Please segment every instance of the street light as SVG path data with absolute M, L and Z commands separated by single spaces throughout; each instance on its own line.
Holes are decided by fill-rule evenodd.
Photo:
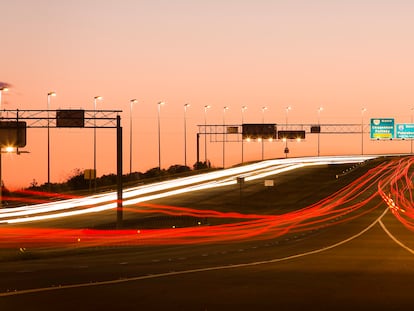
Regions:
M 1 160 L 2 154 L 1 156 L 2 149 L 0 144 L 0 209 L 2 206 L 2 190 L 3 186 L 2 177 L 2 164 Z M 8 90 L 8 88 L 6 87 L 0 87 L 0 115 L 1 117 L 2 101 L 2 96 L 1 98 L 2 92 L 7 92 Z
M 104 99 L 100 96 L 95 96 L 94 99 L 94 191 L 96 191 L 96 179 L 97 175 L 96 168 L 96 109 L 97 101 Z
M 286 130 L 285 128 L 286 132 L 288 128 L 288 114 L 291 109 L 292 109 L 291 106 L 289 106 L 285 108 L 286 118 Z M 285 157 L 287 158 L 289 150 L 288 147 L 288 140 L 286 137 L 285 142 Z
M 161 147 L 160 130 L 160 112 L 161 106 L 165 104 L 164 102 L 158 102 L 158 165 L 160 171 L 161 169 Z
M 187 124 L 186 126 L 187 120 L 187 115 L 186 117 L 188 107 L 190 107 L 190 104 L 186 103 L 188 104 L 184 104 L 184 163 L 186 167 L 187 165 Z
M 361 111 L 361 155 L 365 154 L 364 153 L 364 145 L 363 128 L 363 124 L 364 118 L 363 118 L 365 110 L 366 112 L 367 110 L 366 108 L 362 108 Z
M 285 113 L 286 119 L 286 129 L 287 131 L 288 123 L 288 115 L 289 111 L 293 108 L 290 106 L 286 107 L 285 109 L 286 115 Z
M 262 122 L 264 125 L 265 117 L 264 112 L 268 109 L 265 105 L 264 107 L 261 108 L 262 112 Z
M 225 114 L 226 110 L 230 109 L 226 106 L 224 107 L 223 108 L 223 162 L 222 160 L 223 164 L 223 170 L 225 167 L 225 142 L 226 138 L 225 123 Z
M 211 106 L 209 105 L 205 105 L 204 108 L 204 130 L 205 142 L 204 146 L 205 156 L 205 164 L 207 167 L 207 110 L 211 108 Z
M 6 87 L 0 87 L 0 115 L 1 117 L 2 103 L 2 92 L 7 92 L 9 89 Z
M 323 109 L 323 107 L 319 107 L 317 111 L 318 111 L 318 125 L 319 129 L 318 134 L 318 158 L 320 155 L 320 114 Z
M 56 92 L 52 91 L 47 93 L 47 110 L 48 108 L 47 115 L 47 140 L 48 164 L 47 181 L 48 185 L 48 189 L 49 193 L 51 191 L 50 176 L 50 121 L 49 114 L 51 97 L 55 97 L 56 96 Z
M 265 114 L 264 114 L 265 112 L 268 108 L 265 106 L 264 106 L 261 108 L 262 112 L 262 124 L 264 124 L 265 118 Z M 262 149 L 262 160 L 264 160 L 264 137 L 261 137 Z
M 138 102 L 137 99 L 131 99 L 130 102 L 130 168 L 129 172 L 131 176 L 132 170 L 132 163 L 133 145 L 133 141 L 132 137 L 133 133 L 132 128 L 133 130 L 133 121 L 132 117 L 133 105 L 134 104 Z
M 242 106 L 241 108 L 241 112 L 242 133 L 241 146 L 242 144 L 241 152 L 242 158 L 241 162 L 244 163 L 244 148 L 243 131 L 244 116 L 244 112 L 247 108 L 247 106 Z

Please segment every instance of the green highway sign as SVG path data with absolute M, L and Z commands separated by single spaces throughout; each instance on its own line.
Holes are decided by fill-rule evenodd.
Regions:
M 399 139 L 414 139 L 414 124 L 397 124 L 396 127 L 396 138 Z
M 393 118 L 372 118 L 370 124 L 370 138 L 373 139 L 393 139 L 394 137 L 394 131 L 395 127 L 394 120 Z

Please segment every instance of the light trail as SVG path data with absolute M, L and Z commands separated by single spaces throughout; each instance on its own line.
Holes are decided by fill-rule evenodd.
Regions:
M 374 156 L 361 156 L 345 157 L 338 156 L 334 157 L 319 157 L 299 158 L 270 160 L 214 172 L 146 185 L 128 189 L 123 192 L 124 206 L 133 205 L 143 202 L 178 194 L 194 191 L 230 185 L 236 183 L 236 177 L 243 175 L 247 181 L 266 177 L 267 176 L 274 175 L 308 165 L 314 165 L 352 163 L 356 163 L 365 161 L 374 158 Z M 99 212 L 116 208 L 116 192 L 101 194 L 82 198 L 78 198 L 61 201 L 15 208 L 10 208 L 0 209 L 0 223 L 20 223 L 51 219 Z
M 0 243 L 0 248 L 15 247 L 18 243 L 21 249 L 35 247 L 84 247 L 114 245 L 152 245 L 214 243 L 232 242 L 247 239 L 253 240 L 274 239 L 288 233 L 303 232 L 329 226 L 364 215 L 378 208 L 381 203 L 371 203 L 374 199 L 378 198 L 377 184 L 386 185 L 392 184 L 397 160 L 393 160 L 370 170 L 365 174 L 347 186 L 328 197 L 305 208 L 281 215 L 269 215 L 243 214 L 234 212 L 226 213 L 209 210 L 199 210 L 188 208 L 141 203 L 135 211 L 139 213 L 157 213 L 175 216 L 186 216 L 231 219 L 236 222 L 219 225 L 169 229 L 100 230 L 80 229 L 39 229 L 5 228 L 1 229 L 1 234 L 4 239 Z M 371 194 L 366 194 L 366 189 L 374 189 Z
M 381 181 L 378 186 L 380 195 L 388 206 L 393 215 L 407 228 L 412 231 L 414 231 L 414 211 L 413 190 L 414 188 L 413 183 L 414 171 L 412 167 L 414 163 L 414 157 L 400 159 L 395 166 L 393 175 L 387 183 Z
M 99 246 L 148 245 L 158 245 L 232 242 L 247 239 L 252 240 L 273 239 L 288 233 L 297 233 L 334 225 L 360 217 L 375 210 L 383 204 L 378 198 L 382 198 L 388 207 L 372 222 L 356 234 L 324 247 L 283 257 L 231 265 L 225 265 L 153 274 L 120 279 L 31 289 L 0 293 L 0 296 L 7 296 L 74 288 L 112 284 L 201 272 L 240 268 L 280 262 L 320 253 L 342 245 L 361 236 L 376 225 L 379 224 L 394 241 L 412 254 L 414 251 L 396 239 L 384 226 L 382 219 L 388 209 L 410 230 L 414 229 L 413 212 L 413 158 L 406 158 L 399 160 L 392 160 L 373 169 L 342 189 L 318 202 L 302 209 L 281 215 L 262 215 L 231 212 L 225 213 L 212 210 L 199 210 L 188 208 L 146 203 L 140 203 L 135 211 L 139 213 L 153 212 L 175 216 L 211 217 L 237 220 L 237 222 L 214 226 L 171 229 L 139 230 L 97 230 L 4 228 L 0 229 L 1 236 L 0 247 L 9 248 L 19 247 L 22 253 L 28 248 L 40 247 L 45 248 L 69 247 L 68 248 Z
M 280 257 L 267 260 L 249 262 L 245 263 L 225 265 L 185 270 L 151 274 L 132 277 L 121 278 L 110 280 L 64 285 L 17 290 L 4 292 L 0 293 L 0 297 L 5 297 L 9 296 L 30 294 L 44 292 L 77 288 L 91 287 L 95 286 L 110 285 L 130 282 L 134 282 L 142 280 L 163 278 L 166 277 L 190 274 L 204 272 L 215 271 L 219 271 L 231 269 L 236 269 L 277 263 L 321 253 L 343 245 L 361 236 L 367 232 L 378 223 L 382 224 L 381 220 L 388 210 L 386 210 L 368 226 L 361 231 L 343 240 L 327 246 L 317 249 L 284 257 Z

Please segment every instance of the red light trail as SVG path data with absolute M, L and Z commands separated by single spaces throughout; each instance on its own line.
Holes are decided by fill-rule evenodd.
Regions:
M 413 192 L 414 186 L 412 181 L 414 176 L 414 172 L 411 166 L 414 164 L 414 157 L 410 158 L 400 160 L 395 166 L 393 174 L 388 183 L 380 181 L 378 187 L 380 195 L 389 207 L 393 215 L 407 228 L 412 231 L 414 231 L 414 215 Z
M 28 228 L 0 228 L 1 237 L 0 248 L 63 248 L 124 245 L 165 245 L 232 242 L 249 239 L 253 240 L 274 239 L 289 233 L 299 233 L 334 225 L 351 220 L 373 211 L 382 205 L 381 201 L 374 202 L 375 198 L 381 197 L 387 204 L 394 215 L 410 230 L 414 230 L 414 212 L 412 191 L 413 187 L 412 179 L 414 174 L 411 169 L 414 158 L 404 158 L 379 165 L 337 192 L 314 204 L 299 210 L 280 215 L 270 215 L 248 214 L 233 212 L 223 212 L 212 210 L 201 210 L 189 208 L 147 203 L 140 203 L 127 208 L 131 211 L 144 214 L 156 214 L 175 216 L 187 216 L 201 218 L 217 218 L 230 220 L 230 223 L 211 226 L 201 226 L 181 228 L 153 229 L 104 230 L 84 229 Z M 367 189 L 378 189 L 368 194 Z
M 154 213 L 173 216 L 188 216 L 204 218 L 218 218 L 232 220 L 232 223 L 210 226 L 201 226 L 181 228 L 152 229 L 104 230 L 82 229 L 17 228 L 0 228 L 1 237 L 0 248 L 64 248 L 100 246 L 131 245 L 166 245 L 233 242 L 249 239 L 254 240 L 273 239 L 289 233 L 299 233 L 334 225 L 351 220 L 373 211 L 382 205 L 381 201 L 373 202 L 380 195 L 388 205 L 393 213 L 407 228 L 414 230 L 414 214 L 412 190 L 413 186 L 412 181 L 413 173 L 410 169 L 413 163 L 413 158 L 405 158 L 385 163 L 371 170 L 339 191 L 316 203 L 299 210 L 280 215 L 269 215 L 245 214 L 234 212 L 222 212 L 211 210 L 201 210 L 189 208 L 145 203 L 140 203 L 128 208 L 132 211 L 145 214 Z M 378 189 L 371 193 L 367 193 L 367 189 Z

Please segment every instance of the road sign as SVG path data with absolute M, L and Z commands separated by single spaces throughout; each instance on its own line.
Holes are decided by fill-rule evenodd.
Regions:
M 237 183 L 240 184 L 244 184 L 245 180 L 245 177 L 237 177 Z
M 255 139 L 261 138 L 264 139 L 270 139 L 268 138 L 276 139 L 276 124 L 265 124 L 262 123 L 258 124 L 242 124 L 242 133 L 243 139 L 248 139 L 246 138 Z
M 78 110 L 57 110 L 56 113 L 56 127 L 77 127 L 81 128 L 85 127 L 85 111 L 80 109 L 76 109 Z
M 278 136 L 278 139 L 285 139 L 294 140 L 301 139 L 305 139 L 305 131 L 303 130 L 282 130 L 277 132 Z
M 96 170 L 92 169 L 85 169 L 84 172 L 84 179 L 87 180 L 92 180 L 96 178 Z
M 370 138 L 373 139 L 393 139 L 394 137 L 394 131 L 395 127 L 393 118 L 372 118 L 370 124 Z
M 396 138 L 399 139 L 414 139 L 414 124 L 397 124 L 396 127 Z
M 319 133 L 321 132 L 321 128 L 320 125 L 314 125 L 312 126 L 311 127 L 311 133 Z
M 16 147 L 26 147 L 26 122 L 20 121 L 0 121 L 0 147 L 9 147 L 7 146 Z
M 227 134 L 238 134 L 238 128 L 239 130 L 238 126 L 228 126 L 227 129 Z

